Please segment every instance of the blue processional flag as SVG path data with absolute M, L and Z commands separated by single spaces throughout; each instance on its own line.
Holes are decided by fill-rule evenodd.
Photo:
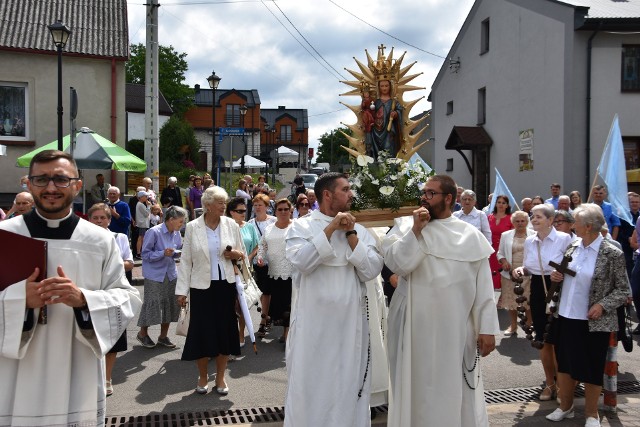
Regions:
M 496 202 L 496 197 L 500 195 L 507 195 L 510 201 L 511 211 L 513 212 L 519 208 L 518 202 L 516 200 L 513 196 L 499 172 L 497 168 L 494 168 L 496 174 L 495 185 L 493 193 L 493 197 L 487 214 L 492 213 Z
M 626 170 L 623 145 L 617 113 L 614 117 L 607 140 L 605 148 L 596 173 L 602 178 L 607 187 L 608 197 L 608 202 L 612 205 L 613 211 L 618 217 L 626 221 L 630 224 L 633 224 L 628 201 L 628 193 Z

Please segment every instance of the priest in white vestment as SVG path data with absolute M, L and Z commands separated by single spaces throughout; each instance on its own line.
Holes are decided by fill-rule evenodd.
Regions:
M 475 227 L 452 216 L 451 212 L 457 193 L 455 182 L 449 176 L 437 175 L 429 178 L 422 191 L 421 207 L 414 212 L 412 217 L 403 217 L 383 240 L 383 251 L 386 265 L 395 273 L 401 276 L 389 309 L 387 339 L 391 381 L 388 427 L 438 426 L 457 427 L 489 426 L 484 400 L 480 356 L 487 356 L 495 347 L 495 335 L 500 333 L 488 259 L 493 250 L 487 240 Z
M 369 325 L 369 331 L 371 354 L 371 388 L 370 407 L 375 407 L 388 404 L 389 376 L 389 368 L 385 340 L 387 329 L 387 325 L 388 309 L 386 303 L 386 298 L 384 292 L 382 275 L 378 275 L 372 280 L 366 282 L 366 287 L 367 291 L 366 296 Z M 375 239 L 379 249 L 381 244 L 381 240 L 389 230 L 389 227 L 374 227 L 367 229 Z
M 286 355 L 288 385 L 285 403 L 285 427 L 354 427 L 369 426 L 371 422 L 369 406 L 371 377 L 371 356 L 365 299 L 366 291 L 365 282 L 374 279 L 381 271 L 383 263 L 374 239 L 364 227 L 355 223 L 355 218 L 348 212 L 353 197 L 349 183 L 343 174 L 329 173 L 319 178 L 315 185 L 315 190 L 320 206 L 319 210 L 295 221 L 286 236 L 286 255 L 294 266 L 292 308 Z
M 82 185 L 74 162 L 68 154 L 46 149 L 34 156 L 30 169 L 29 187 L 37 208 L 28 214 L 0 223 L 0 229 L 48 241 L 47 278 L 37 283 L 35 274 L 0 291 L 0 378 L 3 386 L 0 395 L 0 426 L 100 426 L 104 424 L 105 410 L 104 356 L 118 339 L 141 306 L 139 294 L 126 280 L 122 261 L 112 233 L 77 217 L 71 210 L 72 202 Z M 39 323 L 39 313 L 46 307 L 46 323 Z

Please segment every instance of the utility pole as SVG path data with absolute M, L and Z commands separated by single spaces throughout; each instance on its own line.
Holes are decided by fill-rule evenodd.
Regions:
M 147 0 L 146 37 L 145 74 L 145 130 L 144 159 L 147 165 L 146 173 L 152 180 L 152 188 L 157 194 L 159 191 L 159 132 L 158 113 L 159 115 L 158 96 L 158 69 L 159 65 L 158 56 L 158 9 L 159 7 L 158 0 Z

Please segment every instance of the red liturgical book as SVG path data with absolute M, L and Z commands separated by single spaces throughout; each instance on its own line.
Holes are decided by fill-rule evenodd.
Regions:
M 46 279 L 47 253 L 47 242 L 0 229 L 0 241 L 5 250 L 0 258 L 0 291 L 15 283 L 27 279 L 37 267 L 41 270 L 36 281 L 40 281 Z

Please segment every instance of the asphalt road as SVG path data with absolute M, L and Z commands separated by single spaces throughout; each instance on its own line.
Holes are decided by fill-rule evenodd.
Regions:
M 113 373 L 114 395 L 108 398 L 107 416 L 135 416 L 159 413 L 168 413 L 283 406 L 286 386 L 286 372 L 284 356 L 284 345 L 278 342 L 282 327 L 274 327 L 271 333 L 258 343 L 258 355 L 253 354 L 249 346 L 245 347 L 241 357 L 229 363 L 226 380 L 231 392 L 223 397 L 211 392 L 205 396 L 194 393 L 198 375 L 194 362 L 180 361 L 184 338 L 175 336 L 175 324 L 170 328 L 170 337 L 179 347 L 173 350 L 158 346 L 152 349 L 141 347 L 135 338 L 137 332 L 136 319 L 128 329 L 129 350 L 119 354 Z M 536 352 L 522 334 L 516 337 L 498 337 L 496 350 L 481 361 L 485 390 L 505 389 L 540 386 L 542 382 L 542 368 Z M 640 360 L 637 345 L 634 353 L 625 353 L 620 346 L 618 354 L 620 368 L 619 381 L 639 379 L 640 373 Z M 498 310 L 502 329 L 508 326 L 507 313 L 503 310 Z M 210 362 L 210 385 L 214 385 L 215 365 Z M 155 340 L 159 332 L 159 327 L 150 327 L 150 335 Z M 253 309 L 254 325 L 259 323 L 258 313 Z M 636 336 L 636 345 L 640 344 L 640 336 Z

